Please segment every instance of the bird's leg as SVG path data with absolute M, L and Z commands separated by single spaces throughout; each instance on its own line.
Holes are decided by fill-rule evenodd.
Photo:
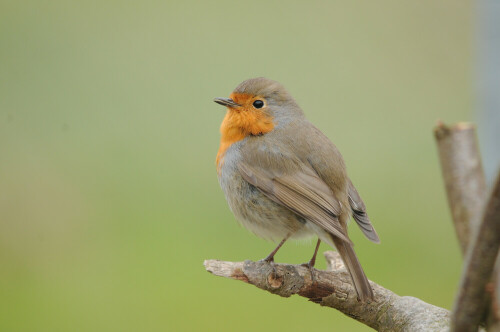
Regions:
M 314 284 L 314 276 L 313 271 L 316 259 L 316 258 L 321 241 L 319 238 L 318 239 L 313 256 L 312 257 L 308 263 L 305 263 L 301 265 L 309 268 L 311 275 L 311 279 Z
M 277 252 L 290 236 L 292 234 L 288 234 L 277 246 L 265 259 L 264 259 L 260 261 L 270 263 L 273 270 L 273 275 L 276 275 L 276 268 L 274 264 L 274 256 Z
M 308 263 L 302 264 L 305 266 L 312 268 L 314 268 L 317 254 L 318 252 L 321 241 L 319 238 L 318 239 L 313 256 L 312 257 Z
M 267 257 L 260 261 L 262 261 L 270 263 L 274 263 L 274 256 L 281 247 L 286 241 L 289 237 L 291 235 L 287 235 L 278 245 Z

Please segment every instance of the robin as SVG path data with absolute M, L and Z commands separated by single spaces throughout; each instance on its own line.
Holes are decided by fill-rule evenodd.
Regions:
M 230 208 L 241 224 L 260 237 L 282 242 L 263 260 L 274 263 L 274 256 L 287 239 L 317 236 L 318 240 L 313 256 L 306 266 L 313 270 L 319 245 L 323 241 L 336 248 L 349 272 L 360 301 L 373 300 L 373 292 L 348 236 L 347 224 L 352 215 L 366 237 L 376 243 L 381 242 L 367 215 L 365 205 L 347 174 L 343 158 L 337 148 L 323 133 L 307 120 L 298 104 L 280 83 L 263 77 L 246 80 L 238 85 L 229 98 L 214 98 L 215 102 L 228 108 L 221 126 L 221 141 L 216 160 L 218 178 Z

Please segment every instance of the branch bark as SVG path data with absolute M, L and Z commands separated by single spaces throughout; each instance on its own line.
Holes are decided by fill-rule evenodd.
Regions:
M 488 305 L 487 298 L 486 285 L 490 282 L 500 247 L 500 172 L 485 209 L 482 222 L 467 253 L 464 271 L 461 281 L 458 295 L 455 304 L 452 321 L 452 331 L 475 331 L 483 318 Z
M 478 227 L 487 193 L 485 178 L 482 166 L 476 135 L 475 126 L 469 123 L 460 123 L 454 126 L 449 127 L 440 122 L 435 127 L 434 132 L 437 143 L 440 161 L 448 199 L 449 206 L 462 253 L 465 257 L 471 238 L 472 230 Z
M 489 332 L 500 332 L 500 252 L 499 252 L 491 281 L 486 287 L 487 291 L 491 297 L 491 301 L 490 308 L 488 315 L 487 326 Z
M 402 297 L 383 287 L 373 282 L 370 282 L 375 295 L 375 302 L 359 303 L 348 273 L 338 253 L 329 251 L 324 254 L 328 264 L 328 271 L 321 271 L 313 269 L 312 274 L 309 269 L 300 265 L 271 264 L 264 262 L 230 262 L 215 260 L 208 260 L 204 262 L 206 270 L 218 276 L 240 280 L 277 295 L 287 297 L 296 294 L 306 298 L 315 303 L 337 309 L 350 317 L 379 331 L 448 331 L 450 315 L 448 311 L 424 302 L 417 298 L 406 296 Z

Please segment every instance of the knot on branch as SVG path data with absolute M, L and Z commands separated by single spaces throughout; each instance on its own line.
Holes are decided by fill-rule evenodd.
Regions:
M 297 294 L 318 303 L 324 298 L 332 295 L 340 299 L 347 299 L 349 296 L 356 297 L 355 289 L 351 286 L 347 272 L 338 254 L 334 252 L 328 252 L 326 255 L 329 268 L 333 272 L 321 271 L 314 269 L 310 269 L 301 265 L 291 265 L 270 263 L 262 261 L 254 262 L 249 260 L 242 262 L 229 264 L 218 260 L 208 260 L 204 262 L 205 268 L 210 272 L 216 275 L 243 281 L 280 296 L 287 297 Z M 334 275 L 332 279 L 332 272 Z

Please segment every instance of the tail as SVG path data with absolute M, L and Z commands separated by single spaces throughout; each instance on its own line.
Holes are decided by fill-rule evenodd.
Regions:
M 362 302 L 369 300 L 373 300 L 374 296 L 373 291 L 358 259 L 351 244 L 347 243 L 344 241 L 330 234 L 335 246 L 341 257 L 348 271 L 349 272 L 359 299 Z

